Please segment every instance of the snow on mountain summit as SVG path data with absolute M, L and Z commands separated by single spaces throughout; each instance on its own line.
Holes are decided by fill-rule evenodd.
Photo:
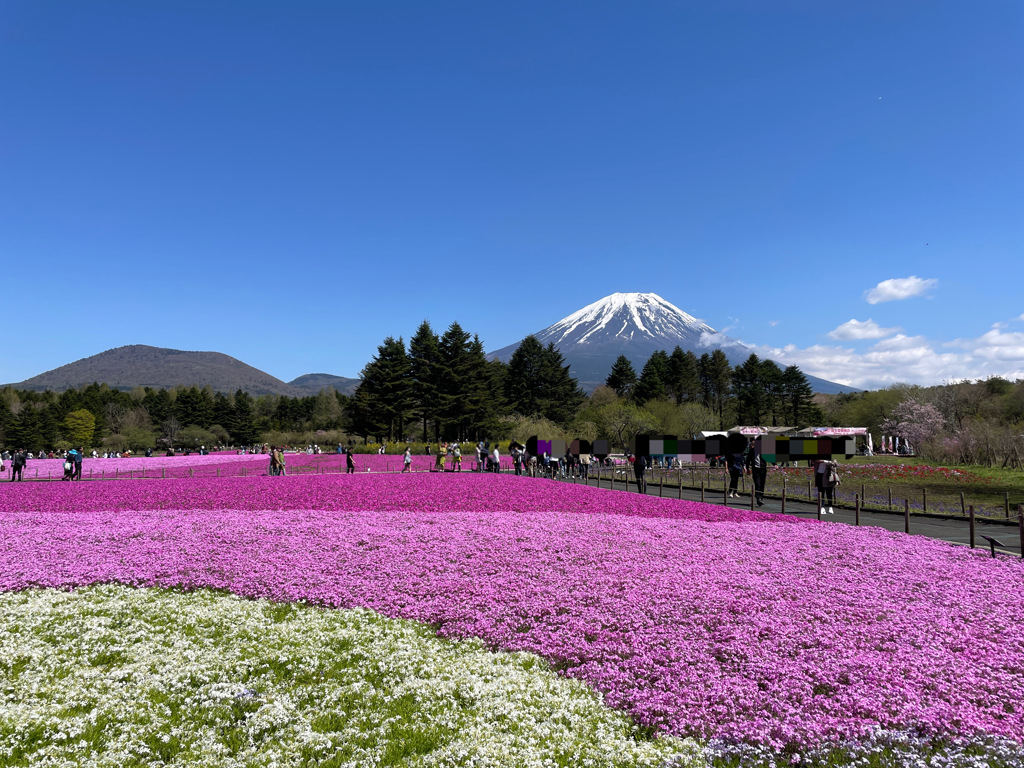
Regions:
M 690 315 L 654 293 L 614 293 L 577 311 L 536 335 L 542 343 L 553 342 L 557 348 L 568 344 L 588 345 L 615 339 L 625 341 L 656 340 L 699 337 L 703 333 L 714 333 L 714 329 Z

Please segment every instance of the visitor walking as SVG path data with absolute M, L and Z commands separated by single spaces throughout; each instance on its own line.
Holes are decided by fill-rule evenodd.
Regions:
M 411 465 L 412 461 L 411 456 L 411 448 L 407 447 L 404 453 L 403 460 L 403 466 L 402 473 L 409 472 L 411 471 Z
M 767 473 L 767 465 L 761 451 L 761 438 L 750 441 L 745 464 L 750 473 L 754 489 L 755 498 L 757 506 L 762 506 L 763 502 Z
M 460 445 L 455 442 L 453 450 L 453 471 L 461 472 L 461 458 L 462 458 Z
M 84 447 L 79 447 L 77 451 L 71 451 L 74 453 L 73 464 L 73 474 L 71 479 L 81 481 L 82 479 L 82 474 L 84 455 Z
M 351 449 L 346 453 L 346 474 L 353 474 L 355 471 L 355 465 L 353 455 Z
M 638 492 L 642 494 L 646 494 L 646 483 L 645 474 L 646 476 L 648 456 L 635 456 L 633 462 L 634 471 Z
M 27 461 L 27 452 L 23 450 L 16 450 L 11 461 L 11 468 L 12 472 L 11 477 L 12 482 L 16 480 L 21 481 L 23 480 L 23 471 Z
M 493 451 L 492 458 L 493 456 L 493 470 L 496 474 L 500 472 L 500 455 L 499 450 L 497 444 Z
M 745 459 L 743 450 L 737 450 L 727 456 L 727 465 L 730 478 L 729 493 L 729 498 L 734 498 L 739 496 L 738 487 L 739 480 L 744 472 L 744 463 Z
M 819 503 L 822 508 L 822 512 L 826 514 L 834 514 L 833 506 L 835 502 L 835 489 L 840 483 L 838 475 L 838 464 L 830 460 L 820 460 L 815 468 L 815 478 L 819 496 Z

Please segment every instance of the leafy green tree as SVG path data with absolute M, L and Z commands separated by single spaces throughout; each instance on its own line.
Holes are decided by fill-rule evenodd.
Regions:
M 624 355 L 619 355 L 615 362 L 605 383 L 610 388 L 620 397 L 630 397 L 637 382 L 637 376 L 634 367 L 628 358 Z
M 94 415 L 88 409 L 79 409 L 68 414 L 65 418 L 63 424 L 65 437 L 76 447 L 92 446 L 94 437 L 96 420 Z
M 623 400 L 619 400 L 601 407 L 599 426 L 601 433 L 608 436 L 616 448 L 623 449 L 629 446 L 630 440 L 639 434 L 654 432 L 658 427 L 658 422 L 647 410 L 638 406 L 634 403 Z
M 209 447 L 216 444 L 217 440 L 217 435 L 210 431 L 197 425 L 190 425 L 180 430 L 176 437 L 176 446 L 191 452 L 196 452 L 203 446 Z
M 317 429 L 327 430 L 339 427 L 341 422 L 343 410 L 342 405 L 333 387 L 327 387 L 319 391 L 316 397 L 312 418 L 313 426 Z

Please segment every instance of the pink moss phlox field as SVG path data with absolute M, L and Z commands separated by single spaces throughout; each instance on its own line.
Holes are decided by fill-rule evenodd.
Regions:
M 1024 725 L 1024 574 L 1019 563 L 933 541 L 874 529 L 799 521 L 779 516 L 505 476 L 329 475 L 69 484 L 11 484 L 0 488 L 0 590 L 115 581 L 135 585 L 221 588 L 252 597 L 343 607 L 359 606 L 435 624 L 443 636 L 480 636 L 497 648 L 536 652 L 605 693 L 608 704 L 630 711 L 642 722 L 678 734 L 693 734 L 772 745 L 812 745 L 836 738 L 861 737 L 877 727 L 963 737 L 991 733 L 1021 741 Z
M 261 454 L 236 454 L 221 452 L 207 455 L 192 454 L 186 455 L 102 459 L 87 457 L 83 464 L 83 480 L 99 479 L 212 477 L 268 474 L 270 456 Z M 343 473 L 346 468 L 345 455 L 332 453 L 322 454 L 289 453 L 285 455 L 286 471 L 294 473 Z M 403 467 L 403 456 L 399 455 L 353 454 L 356 472 L 400 472 Z M 28 480 L 59 480 L 63 474 L 63 459 L 30 459 L 23 475 Z M 411 469 L 415 472 L 433 471 L 435 456 L 413 455 Z M 475 456 L 462 456 L 462 472 L 470 471 L 476 461 Z M 507 470 L 512 468 L 511 458 L 501 457 L 501 466 Z M 2 477 L 10 479 L 10 469 L 8 465 Z M 452 460 L 447 458 L 446 469 L 452 469 Z

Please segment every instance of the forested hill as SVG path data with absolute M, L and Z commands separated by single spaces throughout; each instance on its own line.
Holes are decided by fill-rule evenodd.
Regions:
M 182 385 L 210 386 L 214 391 L 233 392 L 240 389 L 254 395 L 273 394 L 296 396 L 308 394 L 305 388 L 296 387 L 225 354 L 206 351 L 186 351 L 141 345 L 130 345 L 109 350 L 38 375 L 15 385 L 21 389 L 62 391 L 97 382 L 106 384 L 113 389 L 131 389 L 135 387 L 170 388 Z

